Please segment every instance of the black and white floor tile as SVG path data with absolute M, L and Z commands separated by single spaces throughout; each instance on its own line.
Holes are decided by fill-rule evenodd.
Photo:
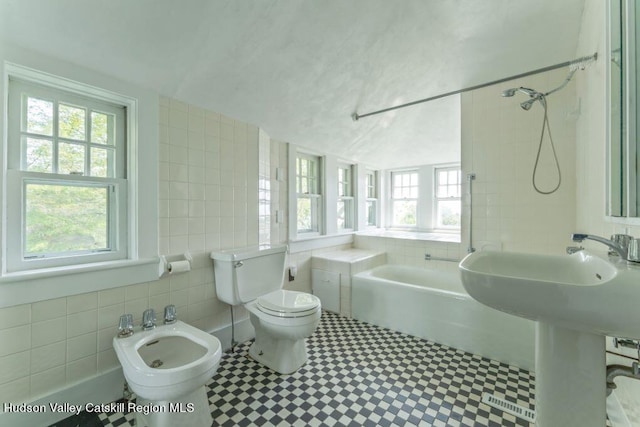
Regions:
M 316 332 L 307 342 L 309 361 L 293 375 L 279 375 L 248 358 L 249 341 L 223 354 L 218 372 L 207 385 L 214 426 L 449 426 L 529 426 L 528 422 L 481 403 L 483 393 L 488 392 L 524 407 L 534 409 L 534 377 L 530 372 L 452 348 L 326 312 Z M 104 426 L 134 425 L 133 414 L 99 414 Z

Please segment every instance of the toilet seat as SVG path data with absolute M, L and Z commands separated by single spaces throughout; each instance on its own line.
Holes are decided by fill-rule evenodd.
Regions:
M 281 290 L 277 290 L 256 299 L 256 308 L 263 313 L 273 316 L 284 318 L 292 318 L 309 316 L 317 312 L 320 305 L 320 301 L 316 296 L 306 293 L 294 291 Z

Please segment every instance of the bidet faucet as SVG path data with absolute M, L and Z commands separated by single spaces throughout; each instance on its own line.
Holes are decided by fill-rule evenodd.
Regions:
M 132 314 L 124 314 L 120 316 L 118 331 L 118 337 L 121 338 L 128 337 L 133 335 L 133 318 Z
M 172 304 L 168 305 L 164 308 L 164 324 L 172 324 L 176 322 L 177 320 L 176 309 L 175 305 Z
M 145 330 L 150 330 L 155 328 L 156 326 L 156 317 L 155 312 L 153 308 L 149 308 L 143 312 L 142 329 Z
M 575 233 L 570 235 L 574 242 L 581 242 L 585 240 L 591 240 L 599 242 L 607 246 L 619 255 L 622 260 L 628 260 L 628 250 L 623 247 L 617 243 L 611 240 L 601 237 L 593 235 Z

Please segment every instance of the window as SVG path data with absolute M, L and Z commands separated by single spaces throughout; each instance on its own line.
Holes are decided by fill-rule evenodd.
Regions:
M 350 230 L 354 229 L 354 219 L 355 215 L 354 204 L 353 178 L 352 165 L 340 164 L 338 166 L 337 183 L 338 187 L 337 210 L 337 225 L 338 231 Z
M 9 77 L 8 129 L 7 202 L 13 208 L 7 210 L 7 271 L 17 271 L 127 258 L 128 225 L 126 159 L 126 107 L 76 93 Z
M 374 171 L 366 171 L 366 210 L 365 214 L 366 218 L 366 226 L 371 227 L 377 226 L 378 199 L 377 180 L 377 173 Z
M 435 204 L 436 228 L 447 229 L 459 229 L 461 222 L 461 171 L 459 167 L 451 167 L 447 168 L 435 168 Z
M 319 233 L 321 220 L 322 198 L 320 190 L 320 157 L 298 153 L 296 160 L 296 183 L 297 205 L 297 233 Z
M 417 227 L 418 186 L 418 170 L 412 170 L 410 171 L 400 171 L 391 173 L 391 198 L 392 226 Z

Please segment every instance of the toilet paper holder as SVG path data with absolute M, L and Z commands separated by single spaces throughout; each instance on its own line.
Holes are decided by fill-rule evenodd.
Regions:
M 159 278 L 167 277 L 167 276 L 184 272 L 190 271 L 193 259 L 189 252 L 185 252 L 184 254 L 172 255 L 160 255 L 159 272 Z

